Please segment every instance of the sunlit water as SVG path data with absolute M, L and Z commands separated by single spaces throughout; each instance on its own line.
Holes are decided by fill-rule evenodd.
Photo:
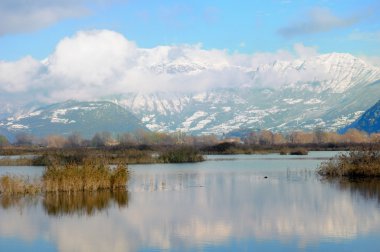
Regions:
M 0 199 L 0 251 L 380 251 L 380 192 L 378 183 L 367 185 L 324 182 L 315 175 L 315 170 L 322 161 L 337 153 L 327 152 L 312 152 L 307 156 L 253 155 L 209 156 L 206 162 L 189 164 L 131 165 L 132 177 L 128 184 L 128 193 L 115 195 L 108 193 L 92 195 L 83 195 L 76 199 L 71 196 L 40 196 L 36 198 Z M 0 174 L 16 171 L 33 176 L 41 172 L 42 168 L 9 168 L 0 168 Z

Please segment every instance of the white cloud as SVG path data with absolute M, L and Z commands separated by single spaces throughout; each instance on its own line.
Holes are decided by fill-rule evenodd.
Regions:
M 314 57 L 318 55 L 317 48 L 315 47 L 310 47 L 306 46 L 301 43 L 296 43 L 293 47 L 296 54 L 299 58 L 306 59 L 312 57 Z
M 30 57 L 26 57 L 22 59 L 14 62 L 10 62 L 0 61 L 0 89 L 2 92 L 15 93 L 26 91 L 33 87 L 33 86 L 43 74 L 43 65 L 39 62 Z
M 360 58 L 369 63 L 373 65 L 373 66 L 380 67 L 380 56 L 372 56 L 362 55 L 358 57 L 360 57 Z
M 137 53 L 136 47 L 134 43 L 127 40 L 120 34 L 109 31 L 103 31 L 101 32 L 93 31 L 91 32 L 79 32 L 74 37 L 63 39 L 58 45 L 53 55 L 49 57 L 48 61 L 50 73 L 54 76 L 60 79 L 65 79 L 78 82 L 88 86 L 98 86 L 103 85 L 103 83 L 115 81 L 119 76 L 123 74 L 124 69 L 130 68 L 135 64 L 134 59 L 136 59 Z

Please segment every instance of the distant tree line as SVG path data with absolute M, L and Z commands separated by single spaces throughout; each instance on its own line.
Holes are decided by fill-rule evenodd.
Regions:
M 335 132 L 327 132 L 318 128 L 311 132 L 295 131 L 288 133 L 281 133 L 265 130 L 253 131 L 242 137 L 218 137 L 215 135 L 209 135 L 191 136 L 180 132 L 170 133 L 139 131 L 114 135 L 109 132 L 101 132 L 97 133 L 90 139 L 85 139 L 78 133 L 74 132 L 67 136 L 55 135 L 51 135 L 41 138 L 36 137 L 30 134 L 24 133 L 17 134 L 15 138 L 15 142 L 11 144 L 6 137 L 0 135 L 0 147 L 12 145 L 15 146 L 36 146 L 56 148 L 60 148 L 67 147 L 71 148 L 80 147 L 94 147 L 117 146 L 124 147 L 142 145 L 162 145 L 166 146 L 182 144 L 182 145 L 201 146 L 208 146 L 218 144 L 225 142 L 244 145 L 268 146 L 285 145 L 330 144 L 348 144 L 371 143 L 380 143 L 380 133 L 370 134 L 354 129 L 350 129 L 344 134 L 339 134 Z

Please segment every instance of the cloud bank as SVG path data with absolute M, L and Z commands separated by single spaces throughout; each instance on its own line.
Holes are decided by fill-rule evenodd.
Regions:
M 224 50 L 205 50 L 200 44 L 192 45 L 159 46 L 152 48 L 142 48 L 118 33 L 110 30 L 94 30 L 92 31 L 81 31 L 71 37 L 66 37 L 58 43 L 54 52 L 41 62 L 30 57 L 26 57 L 17 61 L 0 61 L 0 96 L 3 102 L 15 101 L 49 103 L 63 101 L 68 99 L 87 100 L 92 100 L 135 92 L 195 92 L 208 90 L 216 88 L 231 88 L 247 86 L 264 88 L 268 87 L 275 88 L 292 83 L 312 81 L 318 78 L 329 78 L 317 61 L 316 65 L 307 65 L 308 69 L 297 70 L 304 60 L 318 56 L 317 48 L 304 46 L 303 44 L 295 44 L 292 51 L 280 50 L 274 53 L 238 54 L 231 54 Z M 274 69 L 284 69 L 282 75 L 280 71 Z

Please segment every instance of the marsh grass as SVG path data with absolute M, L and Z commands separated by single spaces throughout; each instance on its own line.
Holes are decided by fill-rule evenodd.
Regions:
M 5 175 L 0 177 L 0 194 L 10 195 L 25 194 L 36 194 L 40 192 L 41 190 L 41 184 L 36 181 L 31 181 L 30 178 L 18 176 Z
M 106 160 L 99 158 L 71 158 L 73 157 L 64 158 L 48 157 L 50 158 L 40 181 L 32 181 L 28 178 L 6 175 L 0 177 L 0 194 L 36 194 L 40 192 L 67 192 L 90 191 L 96 191 L 106 189 L 113 191 L 119 189 L 126 189 L 126 184 L 129 177 L 128 166 L 124 163 L 120 163 L 115 166 L 110 166 Z
M 87 159 L 81 164 L 52 164 L 47 167 L 42 177 L 43 188 L 45 192 L 64 192 L 87 191 L 94 191 L 106 189 L 114 190 L 118 188 L 125 188 L 129 175 L 129 174 L 126 164 L 119 164 L 115 167 L 111 167 L 104 161 L 100 159 L 92 159 L 94 160 Z
M 347 153 L 343 153 L 336 156 L 328 161 L 321 164 L 317 172 L 321 175 L 328 178 L 336 177 L 359 178 L 380 178 L 380 150 L 377 148 L 370 147 L 366 147 L 358 150 L 354 150 Z

